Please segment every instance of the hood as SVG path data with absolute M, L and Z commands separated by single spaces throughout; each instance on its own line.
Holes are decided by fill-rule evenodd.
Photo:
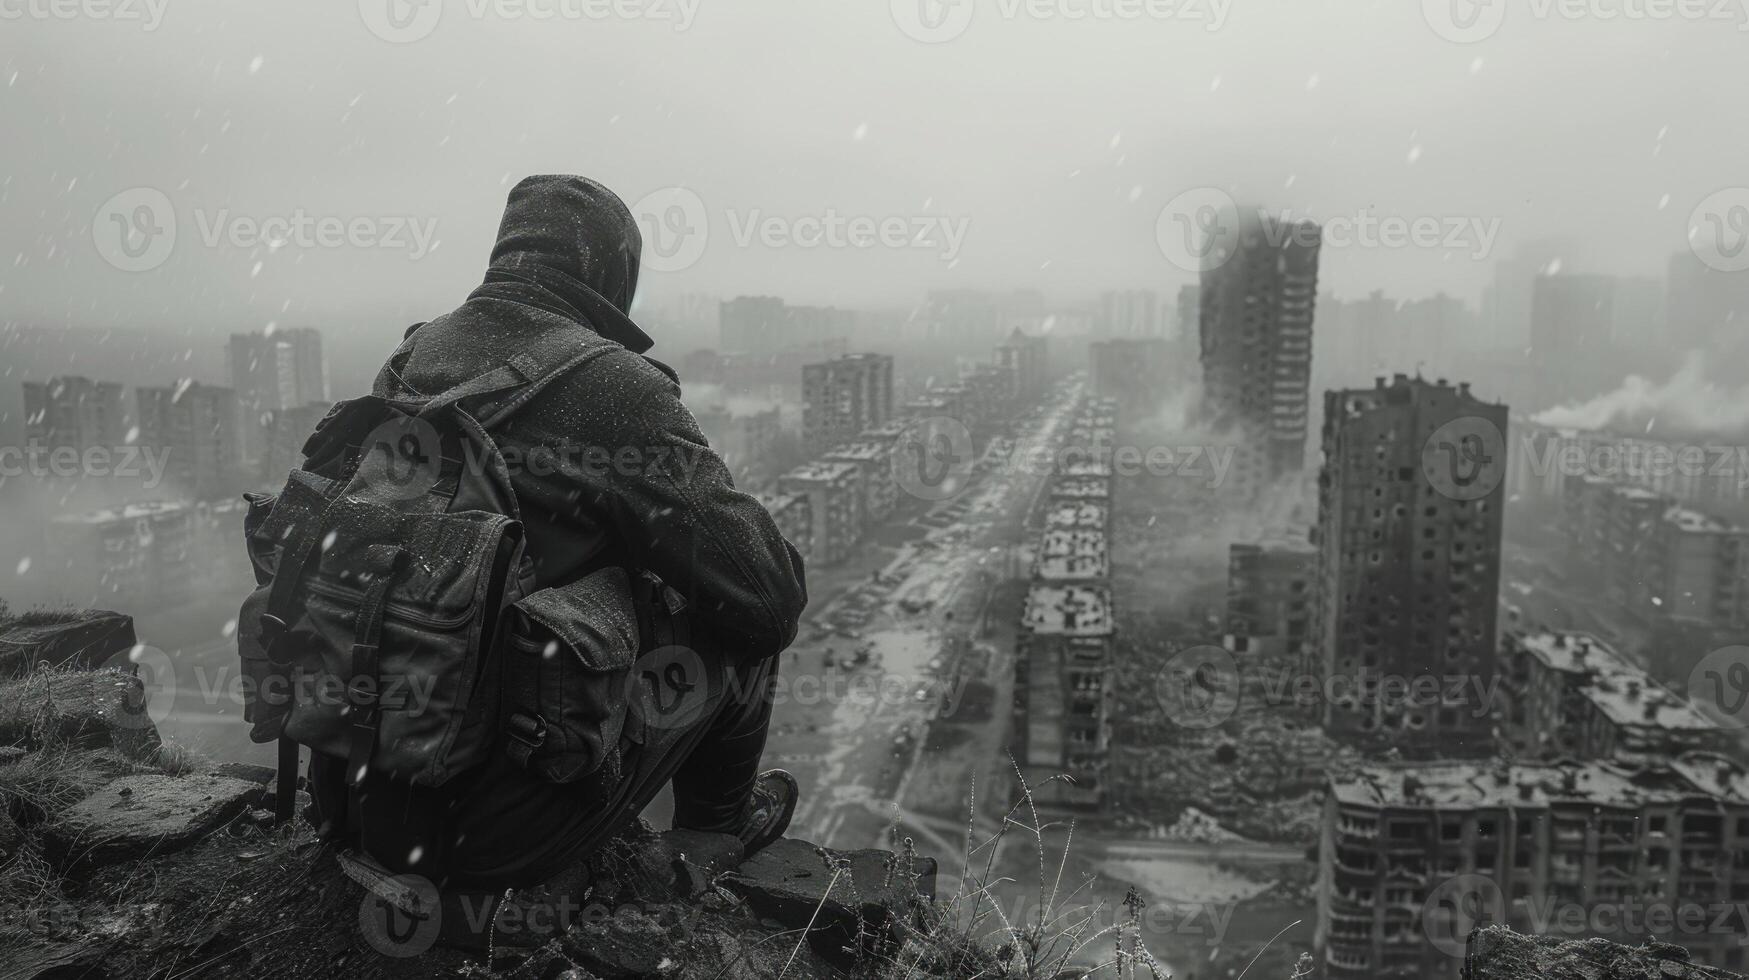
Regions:
M 580 176 L 551 175 L 525 177 L 511 190 L 483 285 L 473 294 L 523 302 L 579 322 L 639 354 L 652 348 L 653 340 L 628 316 L 637 286 L 642 239 L 635 218 L 619 197 L 601 184 Z

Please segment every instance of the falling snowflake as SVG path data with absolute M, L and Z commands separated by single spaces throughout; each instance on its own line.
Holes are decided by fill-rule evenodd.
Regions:
M 860 141 L 864 140 L 868 133 L 869 125 L 865 122 L 857 126 L 852 135 L 853 140 Z
M 28 573 L 32 564 L 32 560 L 30 556 L 26 556 L 19 561 L 16 567 L 16 575 L 22 577 Z

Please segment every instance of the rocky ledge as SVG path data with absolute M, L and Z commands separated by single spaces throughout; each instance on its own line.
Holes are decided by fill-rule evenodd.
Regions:
M 390 877 L 361 856 L 318 841 L 302 822 L 275 827 L 269 811 L 272 773 L 259 767 L 207 765 L 163 746 L 146 712 L 144 689 L 130 671 L 98 667 L 132 645 L 132 624 L 111 614 L 49 616 L 21 632 L 1 631 L 0 712 L 0 979 L 245 977 L 398 978 L 449 976 L 587 980 L 943 975 L 941 960 L 975 969 L 988 955 L 932 939 L 936 863 L 908 851 L 835 851 L 788 838 L 745 860 L 738 840 L 720 835 L 656 831 L 641 823 L 604 850 L 590 870 L 587 903 L 551 928 L 553 907 L 544 895 L 513 894 L 479 907 L 421 893 L 420 882 Z
M 1739 975 L 1689 962 L 1689 953 L 1681 947 L 1654 942 L 1632 949 L 1600 939 L 1574 941 L 1521 935 L 1503 927 L 1484 927 L 1469 937 L 1463 976 L 1465 980 L 1745 980 Z

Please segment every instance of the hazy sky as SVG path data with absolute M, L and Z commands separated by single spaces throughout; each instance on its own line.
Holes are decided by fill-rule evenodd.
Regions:
M 441 312 L 477 280 L 508 184 L 530 172 L 594 175 L 632 201 L 680 185 L 698 198 L 663 197 L 662 216 L 705 217 L 709 243 L 681 270 L 647 274 L 645 300 L 684 290 L 779 293 L 799 302 L 904 304 L 930 288 L 1034 286 L 1068 302 L 1110 287 L 1175 289 L 1190 278 L 1157 244 L 1156 223 L 1168 201 L 1201 187 L 1327 219 L 1371 214 L 1492 230 L 1487 255 L 1468 231 L 1459 247 L 1329 247 L 1323 277 L 1333 291 L 1478 296 L 1496 262 L 1529 238 L 1568 233 L 1586 246 L 1569 267 L 1659 275 L 1703 198 L 1749 180 L 1749 132 L 1736 108 L 1749 58 L 1739 0 L 1703 5 L 1732 19 L 1602 17 L 1612 11 L 1667 13 L 1674 0 L 1603 0 L 1579 5 L 1513 0 L 1496 32 L 1475 44 L 1448 41 L 1431 25 L 1468 12 L 1469 0 L 1193 0 L 1186 9 L 1134 0 L 977 0 L 972 7 L 928 9 L 934 0 L 616 0 L 633 15 L 599 19 L 605 0 L 452 0 L 242 4 L 208 0 L 30 0 L 0 0 L 0 130 L 7 140 L 0 194 L 0 319 L 41 324 L 244 330 L 273 321 L 360 329 Z M 896 220 L 910 246 L 802 247 L 806 221 L 737 242 L 749 221 L 828 215 Z M 115 268 L 114 237 L 161 199 L 174 215 L 173 247 L 136 273 Z M 250 223 L 301 215 L 355 224 L 362 232 L 340 243 L 305 237 L 268 248 Z M 937 44 L 914 39 L 919 22 L 956 30 L 960 34 Z M 964 234 L 948 261 L 947 230 Z

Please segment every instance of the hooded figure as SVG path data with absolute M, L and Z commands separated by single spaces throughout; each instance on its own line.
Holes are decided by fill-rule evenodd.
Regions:
M 311 763 L 318 815 L 333 831 L 353 834 L 368 853 L 393 870 L 439 877 L 442 885 L 495 891 L 544 884 L 624 827 L 672 777 L 678 827 L 776 838 L 794 805 L 794 781 L 757 770 L 771 705 L 764 693 L 779 654 L 793 641 L 806 598 L 801 559 L 757 500 L 739 491 L 684 406 L 674 372 L 644 356 L 653 341 L 629 316 L 637 284 L 641 239 L 634 217 L 616 195 L 595 181 L 573 176 L 538 176 L 513 187 L 484 280 L 458 309 L 413 328 L 378 378 L 374 394 L 392 398 L 435 394 L 490 372 L 553 331 L 576 331 L 583 350 L 597 345 L 601 354 L 553 383 L 492 433 L 510 465 L 537 590 L 569 585 L 603 568 L 652 573 L 685 601 L 688 636 L 697 656 L 730 678 L 727 701 L 658 748 L 654 739 L 628 758 L 617 785 L 551 784 L 501 758 L 437 791 L 380 785 L 364 796 L 360 813 L 348 813 L 319 770 L 336 762 Z M 560 465 L 533 466 L 542 457 Z

